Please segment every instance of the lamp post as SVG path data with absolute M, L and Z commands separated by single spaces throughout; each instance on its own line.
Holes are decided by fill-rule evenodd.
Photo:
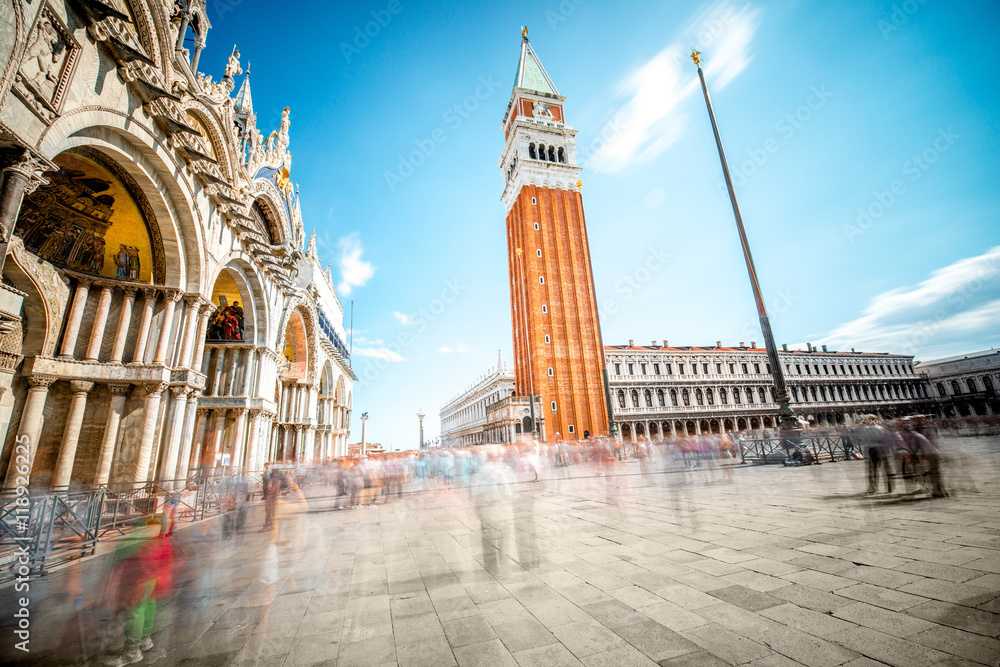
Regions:
M 360 455 L 365 456 L 366 454 L 366 424 L 368 420 L 368 413 L 366 412 L 361 415 L 362 428 L 361 447 Z
M 768 359 L 771 366 L 775 392 L 775 401 L 778 405 L 778 416 L 780 427 L 784 430 L 790 430 L 799 427 L 791 408 L 784 373 L 777 351 L 747 238 L 721 139 L 701 64 L 700 52 L 692 51 L 691 57 L 697 67 L 727 187 L 756 304 Z
M 419 449 L 424 449 L 424 439 L 423 424 L 423 420 L 425 416 L 421 409 L 417 414 L 419 421 Z

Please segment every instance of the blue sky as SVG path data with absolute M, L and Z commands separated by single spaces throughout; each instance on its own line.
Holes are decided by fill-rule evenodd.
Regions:
M 695 68 L 685 56 L 694 46 L 700 50 L 777 342 L 912 353 L 922 360 L 1000 345 L 1000 231 L 998 95 L 1000 6 L 992 2 L 735 2 L 706 3 L 576 0 L 544 2 L 299 2 L 282 13 L 261 0 L 209 0 L 212 31 L 200 68 L 218 78 L 234 42 L 251 65 L 255 109 L 263 133 L 277 127 L 282 107 L 291 106 L 292 179 L 300 185 L 305 226 L 316 230 L 322 256 L 332 264 L 346 311 L 354 299 L 355 415 L 369 411 L 369 440 L 404 449 L 417 445 L 417 410 L 427 412 L 426 435 L 438 434 L 438 408 L 502 358 L 512 358 L 500 154 L 504 145 L 500 121 L 509 100 L 523 24 L 528 24 L 533 47 L 566 100 L 567 121 L 575 127 L 604 340 L 608 344 L 668 339 L 672 345 L 736 344 L 762 338 Z

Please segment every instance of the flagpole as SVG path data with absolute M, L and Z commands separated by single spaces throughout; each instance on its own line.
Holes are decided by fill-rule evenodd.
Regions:
M 700 51 L 692 51 L 691 58 L 696 64 L 722 167 L 738 230 L 750 281 L 757 307 L 759 319 L 774 385 L 780 427 L 787 430 L 797 428 L 798 424 L 791 407 L 783 368 L 778 355 L 764 301 L 761 291 L 735 192 L 703 71 L 701 67 Z

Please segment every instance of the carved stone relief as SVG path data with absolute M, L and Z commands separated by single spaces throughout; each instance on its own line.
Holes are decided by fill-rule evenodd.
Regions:
M 14 91 L 43 121 L 51 123 L 60 112 L 69 83 L 82 49 L 57 14 L 46 4 L 40 12 L 36 23 L 28 33 L 28 45 L 15 82 Z

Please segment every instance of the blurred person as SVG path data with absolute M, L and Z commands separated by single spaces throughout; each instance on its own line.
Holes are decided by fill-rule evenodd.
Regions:
M 112 557 L 113 565 L 105 587 L 105 601 L 123 624 L 124 648 L 103 663 L 110 667 L 118 667 L 134 664 L 143 660 L 143 652 L 150 652 L 154 646 L 151 636 L 157 605 L 157 597 L 170 590 L 172 584 L 173 552 L 170 541 L 153 539 L 162 531 L 162 524 L 156 520 L 126 536 L 119 544 Z
M 507 550 L 511 511 L 511 498 L 516 480 L 510 467 L 500 461 L 499 454 L 491 451 L 489 461 L 480 468 L 472 482 L 472 497 L 475 510 L 481 525 L 481 543 L 484 568 L 495 576 L 500 573 L 502 560 Z
M 877 494 L 879 474 L 885 477 L 887 493 L 893 493 L 893 476 L 891 460 L 895 442 L 895 438 L 890 436 L 878 423 L 877 418 L 873 415 L 867 415 L 863 420 L 861 425 L 855 432 L 855 439 L 865 455 L 867 462 L 867 494 Z
M 241 536 L 244 532 L 248 508 L 248 502 L 250 494 L 250 485 L 249 480 L 241 475 L 237 475 L 224 480 L 220 486 L 221 504 L 224 513 L 223 518 L 222 535 L 224 540 L 230 540 L 234 535 Z

